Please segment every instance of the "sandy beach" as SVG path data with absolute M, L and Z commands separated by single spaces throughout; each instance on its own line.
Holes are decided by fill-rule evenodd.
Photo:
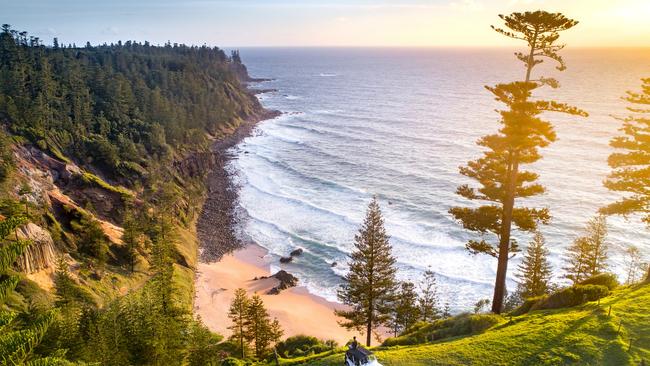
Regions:
M 304 334 L 327 340 L 332 339 L 343 345 L 356 334 L 348 331 L 338 325 L 339 318 L 334 315 L 334 310 L 343 308 L 343 305 L 331 302 L 309 293 L 306 288 L 299 286 L 284 290 L 278 295 L 266 295 L 267 291 L 279 284 L 276 279 L 253 280 L 257 278 L 271 275 L 266 249 L 254 244 L 244 245 L 235 234 L 233 228 L 238 225 L 235 209 L 238 192 L 238 187 L 232 185 L 231 177 L 225 166 L 232 157 L 228 150 L 250 135 L 258 122 L 279 116 L 280 112 L 261 108 L 259 113 L 245 121 L 234 131 L 226 137 L 216 141 L 213 147 L 216 163 L 207 180 L 208 195 L 197 224 L 197 232 L 201 245 L 201 259 L 196 271 L 194 311 L 211 330 L 227 337 L 232 333 L 227 328 L 231 322 L 226 316 L 236 288 L 245 288 L 250 295 L 257 293 L 261 295 L 271 316 L 278 319 L 284 331 L 284 338 L 295 335 Z
M 234 292 L 238 288 L 245 288 L 250 295 L 257 293 L 261 295 L 270 314 L 278 319 L 284 331 L 284 338 L 294 335 L 305 334 L 324 339 L 333 339 L 342 345 L 357 334 L 346 330 L 338 325 L 334 310 L 342 308 L 341 304 L 333 303 L 309 293 L 305 288 L 300 286 L 285 290 L 277 295 L 266 295 L 267 290 L 277 285 L 277 279 L 254 280 L 255 277 L 270 276 L 269 265 L 265 260 L 266 250 L 256 245 L 249 245 L 225 256 L 220 261 L 211 263 L 200 263 L 197 270 L 195 304 L 195 312 L 211 330 L 228 337 L 231 333 L 227 328 L 230 324 L 227 314 Z

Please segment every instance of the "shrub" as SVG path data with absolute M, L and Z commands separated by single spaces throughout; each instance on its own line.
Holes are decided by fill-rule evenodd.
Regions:
M 97 264 L 102 265 L 106 263 L 108 255 L 108 240 L 100 224 L 90 216 L 86 215 L 81 217 L 81 219 L 71 221 L 71 227 L 78 236 L 78 240 L 77 245 L 80 252 L 93 258 L 97 261 Z
M 472 314 L 464 313 L 454 317 L 435 321 L 432 323 L 418 323 L 409 329 L 408 332 L 398 337 L 386 339 L 382 346 L 411 345 L 425 343 L 451 337 L 474 334 L 480 333 L 495 325 L 502 319 L 500 316 L 492 314 Z
M 577 306 L 585 303 L 589 301 L 595 301 L 609 294 L 609 289 L 605 286 L 588 284 L 586 285 L 576 285 L 562 289 L 550 295 L 544 297 L 532 306 L 530 310 L 553 309 Z
M 529 312 L 534 305 L 538 302 L 546 297 L 546 295 L 541 295 L 543 296 L 539 296 L 526 299 L 523 304 L 522 304 L 513 310 L 509 315 L 515 316 L 519 316 Z
M 580 283 L 580 285 L 597 285 L 604 286 L 611 290 L 615 289 L 619 284 L 616 275 L 609 273 L 603 273 L 594 276 L 585 280 Z
M 245 362 L 238 359 L 232 357 L 228 357 L 222 361 L 221 366 L 245 366 Z
M 279 355 L 284 358 L 288 358 L 304 356 L 314 354 L 322 353 L 337 347 L 336 341 L 322 341 L 312 336 L 300 335 L 290 337 L 283 341 L 278 343 L 276 347 Z

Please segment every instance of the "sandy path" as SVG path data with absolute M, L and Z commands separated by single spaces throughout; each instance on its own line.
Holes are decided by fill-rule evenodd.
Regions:
M 234 292 L 238 288 L 245 288 L 249 294 L 259 293 L 271 315 L 279 320 L 284 331 L 284 338 L 294 335 L 305 334 L 324 339 L 332 339 L 343 345 L 356 334 L 348 331 L 338 325 L 334 310 L 343 306 L 310 294 L 305 288 L 297 287 L 282 291 L 279 295 L 265 295 L 266 291 L 277 284 L 275 279 L 253 280 L 255 277 L 270 276 L 268 265 L 264 259 L 266 252 L 263 248 L 256 246 L 249 246 L 225 256 L 217 263 L 199 263 L 196 282 L 195 312 L 211 330 L 228 337 L 231 333 L 227 328 L 230 324 L 227 314 Z

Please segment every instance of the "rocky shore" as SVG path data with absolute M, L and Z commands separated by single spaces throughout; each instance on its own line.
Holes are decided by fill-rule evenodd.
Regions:
M 232 156 L 228 150 L 250 135 L 258 122 L 279 116 L 282 112 L 262 109 L 259 113 L 243 122 L 232 134 L 214 143 L 212 149 L 215 159 L 215 163 L 207 179 L 207 196 L 197 222 L 197 235 L 200 242 L 201 258 L 202 262 L 214 262 L 219 260 L 226 254 L 243 247 L 243 243 L 236 237 L 234 229 L 238 223 L 235 213 L 238 187 L 232 185 L 229 173 L 225 168 Z

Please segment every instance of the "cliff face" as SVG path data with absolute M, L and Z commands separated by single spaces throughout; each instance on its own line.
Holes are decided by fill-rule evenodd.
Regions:
M 54 242 L 49 232 L 39 226 L 32 223 L 28 223 L 17 230 L 17 235 L 19 239 L 31 241 L 31 244 L 18 259 L 16 263 L 16 268 L 22 272 L 30 274 L 46 269 L 55 267 L 56 259 L 56 251 L 54 246 Z
M 95 218 L 109 240 L 118 245 L 121 241 L 122 229 L 113 223 L 119 221 L 115 207 L 123 204 L 119 194 L 100 187 L 89 186 L 83 182 L 83 170 L 73 163 L 61 161 L 53 158 L 35 147 L 27 145 L 16 145 L 14 149 L 14 157 L 17 173 L 15 178 L 22 181 L 29 189 L 27 193 L 21 195 L 21 199 L 33 205 L 44 208 L 52 214 L 56 220 L 66 221 L 61 215 L 64 205 L 70 211 L 78 211 Z M 57 256 L 63 254 L 48 229 L 31 222 L 17 229 L 16 235 L 21 239 L 32 242 L 15 264 L 16 269 L 27 274 L 33 274 L 41 272 L 50 277 L 55 267 Z M 96 208 L 97 216 L 81 207 L 86 202 Z
M 173 163 L 175 171 L 182 176 L 191 178 L 204 177 L 210 172 L 215 165 L 216 161 L 215 155 L 209 151 L 204 152 L 198 152 L 192 153 L 180 160 L 178 160 Z

